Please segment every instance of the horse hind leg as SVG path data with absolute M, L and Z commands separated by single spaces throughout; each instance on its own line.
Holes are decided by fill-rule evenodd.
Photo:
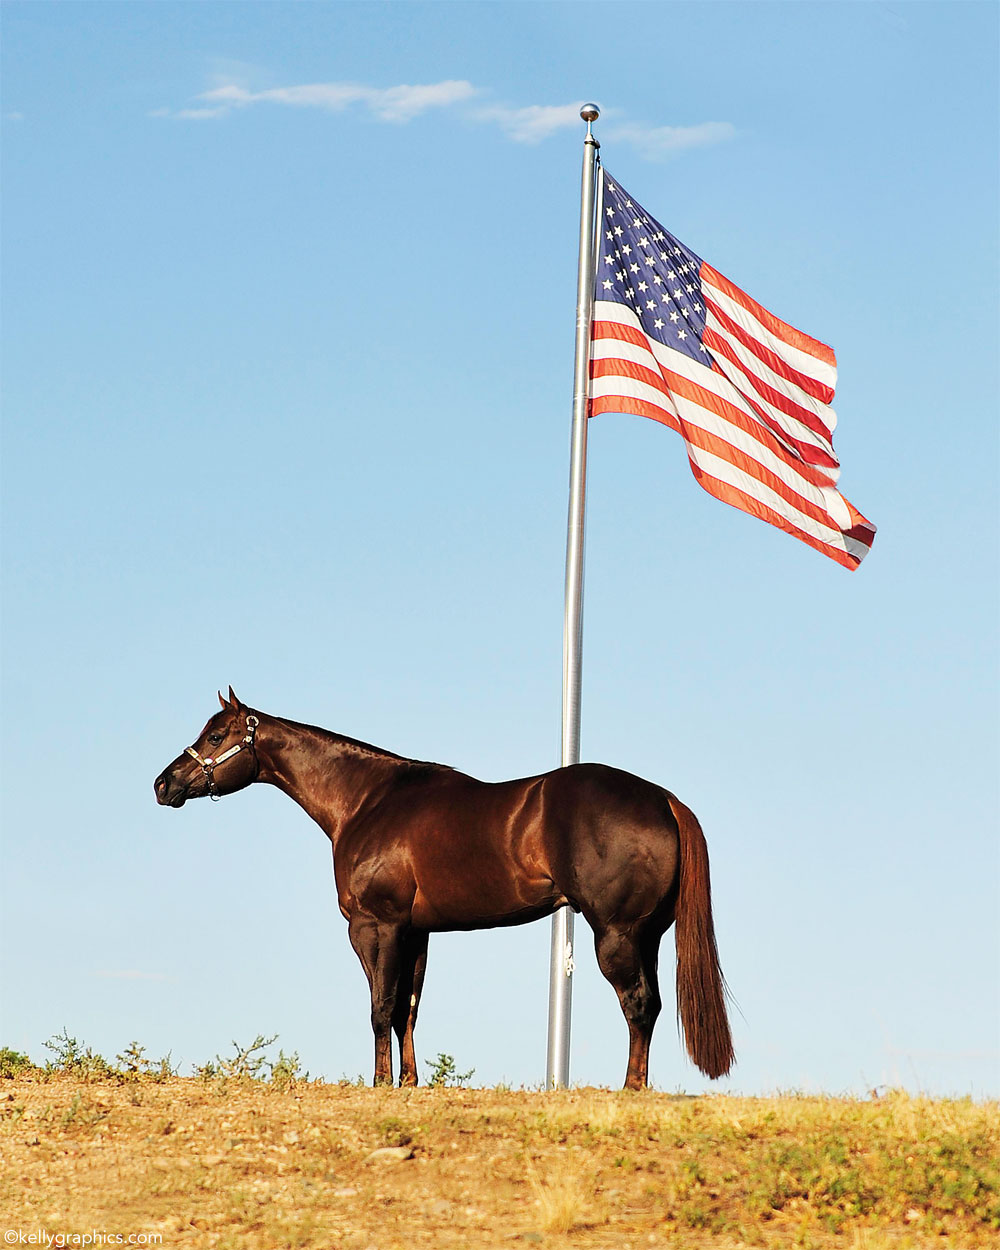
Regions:
M 392 1026 L 398 1041 L 400 1052 L 400 1086 L 416 1086 L 418 1082 L 418 1073 L 413 1040 L 413 1034 L 419 1006 L 426 966 L 429 934 L 425 931 L 410 932 L 404 942 L 401 959 L 401 968 L 392 1020 Z
M 629 1029 L 630 1044 L 628 1065 L 624 1089 L 642 1089 L 647 1085 L 649 1049 L 654 1026 L 662 1006 L 656 971 L 657 943 L 637 932 L 635 926 L 609 926 L 595 931 L 595 944 L 598 963 L 603 974 L 615 989 Z

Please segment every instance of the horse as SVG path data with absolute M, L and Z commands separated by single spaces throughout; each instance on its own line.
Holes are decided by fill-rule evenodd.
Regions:
M 520 925 L 570 906 L 592 926 L 599 968 L 617 993 L 630 1033 L 625 1089 L 647 1086 L 650 1039 L 661 1008 L 657 969 L 660 939 L 675 921 L 677 1012 L 688 1054 L 696 1066 L 712 1080 L 728 1073 L 735 1060 L 714 930 L 707 846 L 697 818 L 677 797 L 655 784 L 605 764 L 583 763 L 516 780 L 488 784 L 447 766 L 410 759 L 324 729 L 265 714 L 242 703 L 231 688 L 196 740 L 154 780 L 157 803 L 177 809 L 197 797 L 221 798 L 257 782 L 275 786 L 294 799 L 330 838 L 338 899 L 351 942 L 369 981 L 375 1050 L 374 1085 L 393 1083 L 392 1032 L 400 1050 L 400 1086 L 415 1086 L 418 1079 L 413 1040 L 431 933 Z

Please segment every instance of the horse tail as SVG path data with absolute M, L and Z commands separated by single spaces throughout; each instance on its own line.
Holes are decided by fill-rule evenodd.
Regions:
M 669 795 L 669 804 L 678 825 L 680 866 L 675 935 L 677 963 L 676 988 L 678 1018 L 690 1059 L 708 1077 L 715 1079 L 729 1072 L 735 1059 L 726 1005 L 727 990 L 721 969 L 712 919 L 709 859 L 704 835 L 696 816 L 673 795 Z

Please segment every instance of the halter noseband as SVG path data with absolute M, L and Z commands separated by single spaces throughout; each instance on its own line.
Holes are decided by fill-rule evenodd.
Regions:
M 196 750 L 194 746 L 185 747 L 185 752 L 198 762 L 201 766 L 207 781 L 209 797 L 215 802 L 221 797 L 216 789 L 214 779 L 214 769 L 240 752 L 245 745 L 253 749 L 256 728 L 259 724 L 259 718 L 252 714 L 248 714 L 246 718 L 246 735 L 242 741 L 230 748 L 217 758 L 209 757 L 203 758 Z

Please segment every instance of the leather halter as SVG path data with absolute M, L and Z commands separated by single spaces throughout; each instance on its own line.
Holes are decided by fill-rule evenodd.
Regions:
M 221 796 L 216 789 L 214 779 L 214 769 L 237 754 L 247 745 L 253 750 L 256 729 L 259 724 L 259 718 L 251 713 L 246 716 L 246 735 L 241 742 L 228 749 L 216 758 L 210 757 L 202 757 L 193 746 L 186 747 L 184 751 L 201 765 L 207 781 L 209 797 L 216 802 Z

